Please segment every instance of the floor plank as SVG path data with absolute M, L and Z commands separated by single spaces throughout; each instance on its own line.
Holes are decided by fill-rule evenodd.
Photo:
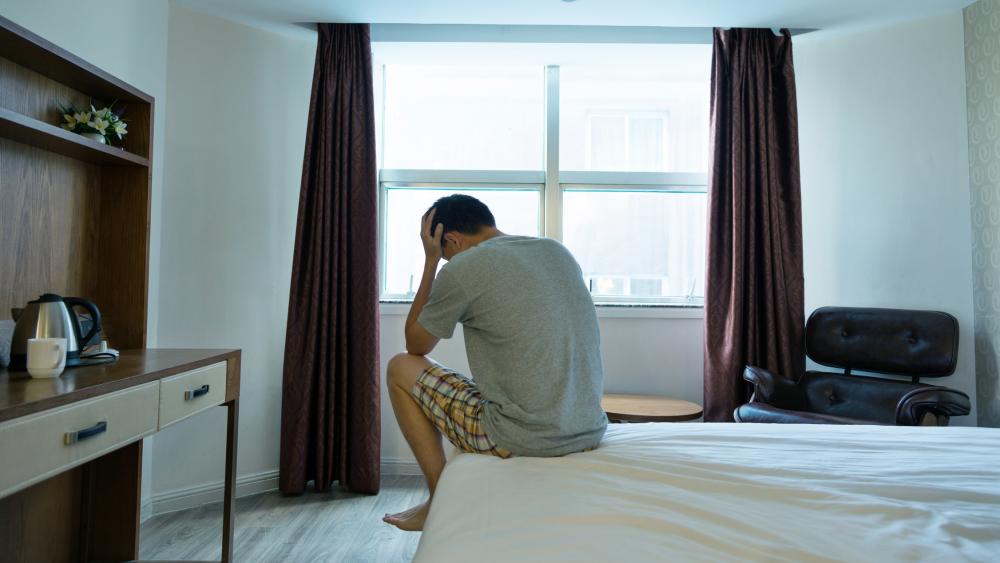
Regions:
M 373 496 L 334 491 L 323 493 L 306 493 L 297 497 L 286 497 L 275 491 L 236 499 L 234 551 L 236 561 L 315 561 L 388 562 L 411 561 L 421 535 L 399 531 L 381 522 L 383 513 L 401 511 L 423 501 L 426 494 L 422 478 L 417 476 L 385 476 L 379 496 Z M 216 503 L 196 508 L 155 516 L 142 523 L 140 553 L 142 559 L 166 559 L 217 560 L 221 553 L 222 503 Z

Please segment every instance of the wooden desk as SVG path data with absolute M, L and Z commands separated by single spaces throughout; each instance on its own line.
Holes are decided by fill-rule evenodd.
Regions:
M 602 406 L 611 422 L 676 422 L 697 419 L 702 415 L 703 411 L 701 406 L 691 402 L 654 395 L 605 394 L 602 400 Z
M 57 379 L 33 379 L 24 372 L 0 372 L 0 561 L 120 561 L 138 559 L 142 466 L 142 438 L 171 424 L 218 405 L 226 406 L 228 413 L 222 549 L 222 561 L 232 561 L 233 513 L 241 355 L 239 350 L 186 350 L 150 349 L 123 351 L 116 363 L 68 369 Z

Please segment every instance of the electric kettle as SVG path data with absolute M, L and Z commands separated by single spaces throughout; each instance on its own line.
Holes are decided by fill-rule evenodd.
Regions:
M 19 312 L 13 311 L 16 323 L 11 343 L 10 370 L 26 370 L 28 341 L 32 338 L 65 338 L 67 342 L 66 366 L 79 365 L 81 352 L 101 330 L 101 319 L 99 310 L 93 302 L 82 298 L 61 296 L 49 293 L 41 295 L 37 300 L 30 301 L 24 309 Z M 74 307 L 82 307 L 90 313 L 91 319 L 89 328 L 84 335 L 80 319 L 74 311 Z

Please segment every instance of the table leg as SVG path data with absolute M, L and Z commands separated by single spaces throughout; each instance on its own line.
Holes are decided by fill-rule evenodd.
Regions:
M 82 467 L 82 478 L 80 560 L 85 561 L 99 560 L 128 561 L 136 559 L 139 554 L 140 510 L 142 466 L 142 439 L 93 460 Z
M 225 404 L 227 408 L 227 434 L 225 480 L 223 507 L 222 563 L 229 563 L 233 561 L 233 539 L 234 535 L 233 518 L 236 474 L 236 462 L 238 427 L 238 415 L 239 399 L 235 398 Z

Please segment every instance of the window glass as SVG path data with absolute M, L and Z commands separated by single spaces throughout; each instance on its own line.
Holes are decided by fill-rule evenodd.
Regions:
M 706 172 L 708 151 L 710 49 L 690 51 L 682 64 L 664 64 L 662 68 L 565 66 L 560 68 L 560 169 L 576 171 L 677 172 Z
M 598 302 L 601 296 L 647 298 L 699 298 L 704 296 L 704 270 L 706 195 L 702 193 L 570 190 L 563 193 L 563 225 L 564 243 L 580 263 L 586 280 Z
M 384 124 L 385 129 L 383 169 L 542 170 L 544 154 L 544 68 L 540 66 L 455 66 L 387 65 L 385 69 Z

